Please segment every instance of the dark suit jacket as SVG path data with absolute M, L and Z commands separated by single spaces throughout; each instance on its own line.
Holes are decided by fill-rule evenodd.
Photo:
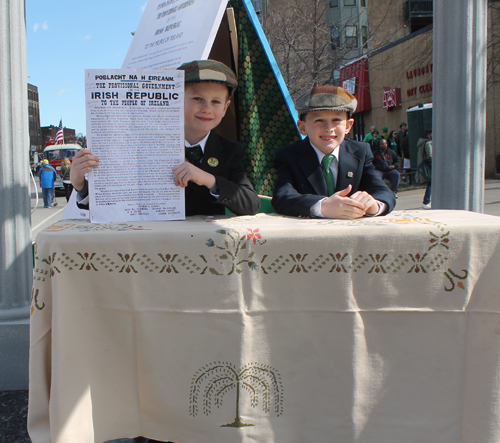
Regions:
M 327 190 L 321 167 L 316 153 L 312 147 L 308 138 L 280 149 L 275 153 L 275 166 L 277 170 L 277 179 L 275 185 L 272 202 L 274 208 L 280 214 L 305 217 L 310 215 L 310 210 L 312 206 L 327 195 Z M 351 183 L 352 190 L 350 195 L 358 191 L 365 191 L 378 200 L 387 203 L 389 213 L 395 207 L 395 199 L 393 194 L 376 172 L 372 162 L 373 156 L 367 143 L 358 142 L 346 139 L 340 146 L 338 173 L 335 189 L 335 193 L 344 189 Z
M 260 200 L 246 176 L 242 165 L 243 155 L 244 155 L 242 145 L 219 135 L 212 131 L 207 141 L 201 163 L 199 168 L 215 176 L 219 197 L 216 198 L 210 194 L 210 190 L 204 186 L 199 186 L 191 181 L 185 189 L 185 202 L 186 216 L 195 215 L 210 215 L 225 214 L 225 206 L 236 215 L 252 215 L 258 212 L 260 205 Z M 207 162 L 211 158 L 216 159 L 218 164 L 213 167 Z M 84 198 L 88 193 L 87 186 L 79 192 Z M 88 209 L 88 205 L 79 205 L 80 208 Z
M 260 200 L 246 176 L 242 163 L 244 152 L 241 144 L 221 136 L 212 131 L 206 143 L 203 157 L 199 168 L 215 176 L 219 195 L 218 199 L 212 196 L 208 188 L 190 182 L 186 188 L 186 215 L 206 215 L 225 214 L 225 206 L 236 215 L 253 215 L 260 209 Z M 212 158 L 218 159 L 218 165 L 214 167 L 210 166 L 207 161 Z

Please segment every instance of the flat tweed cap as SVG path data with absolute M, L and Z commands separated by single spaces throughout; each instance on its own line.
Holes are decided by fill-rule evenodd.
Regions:
M 231 95 L 233 94 L 238 85 L 236 76 L 232 70 L 224 64 L 220 62 L 212 60 L 197 60 L 182 65 L 177 69 L 185 71 L 185 83 L 186 85 L 206 82 L 222 84 L 228 87 Z
M 314 87 L 302 94 L 297 100 L 295 106 L 299 116 L 310 112 L 327 110 L 340 111 L 344 111 L 348 113 L 349 117 L 355 112 L 357 105 L 357 101 L 355 97 L 344 89 L 338 86 L 328 85 Z

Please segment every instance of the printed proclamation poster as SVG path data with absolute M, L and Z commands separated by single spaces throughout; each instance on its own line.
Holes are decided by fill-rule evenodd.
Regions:
M 99 166 L 89 173 L 90 221 L 97 223 L 156 220 L 177 220 L 185 218 L 184 190 L 175 185 L 173 168 L 184 161 L 184 72 L 173 70 L 93 70 L 85 70 L 86 88 L 87 135 L 88 148 L 100 159 Z
M 149 0 L 146 7 L 123 64 L 121 68 L 145 68 L 149 69 L 164 68 L 176 69 L 183 63 L 195 60 L 207 59 L 209 55 L 227 5 L 227 0 Z

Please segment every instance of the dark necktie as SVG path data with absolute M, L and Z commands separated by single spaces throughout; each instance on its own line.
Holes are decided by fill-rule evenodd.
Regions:
M 185 154 L 186 160 L 194 165 L 198 166 L 203 156 L 203 152 L 200 145 L 196 145 L 189 147 L 185 147 Z
M 330 166 L 335 157 L 332 155 L 327 156 L 325 155 L 322 160 L 322 165 L 323 173 L 325 180 L 327 188 L 328 196 L 331 196 L 334 192 L 335 186 L 332 172 L 330 168 Z

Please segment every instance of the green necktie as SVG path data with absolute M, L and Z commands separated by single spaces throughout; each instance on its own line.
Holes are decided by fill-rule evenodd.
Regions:
M 325 180 L 327 188 L 328 196 L 330 196 L 334 193 L 335 185 L 333 175 L 330 166 L 335 157 L 332 155 L 327 156 L 325 155 L 322 160 L 322 165 L 323 173 Z
M 185 147 L 185 152 L 186 160 L 191 163 L 197 166 L 199 166 L 201 160 L 203 156 L 203 152 L 200 145 L 196 145 L 189 147 Z

